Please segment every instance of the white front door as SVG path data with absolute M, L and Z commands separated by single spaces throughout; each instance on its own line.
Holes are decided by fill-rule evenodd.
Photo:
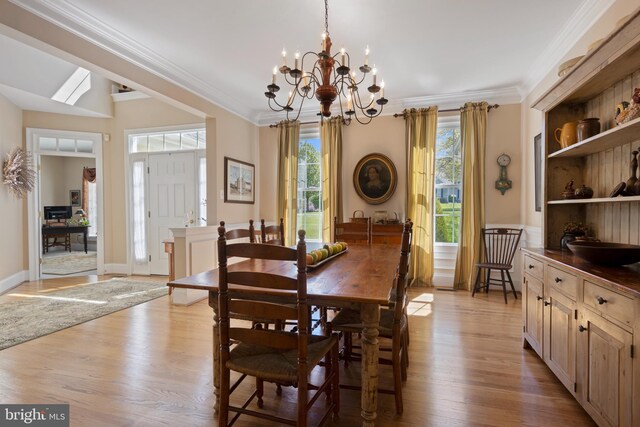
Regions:
M 196 212 L 195 155 L 192 151 L 185 153 L 173 153 L 149 154 L 149 236 L 150 274 L 168 275 L 168 258 L 164 250 L 163 240 L 171 237 L 170 228 L 184 227 L 189 211 Z

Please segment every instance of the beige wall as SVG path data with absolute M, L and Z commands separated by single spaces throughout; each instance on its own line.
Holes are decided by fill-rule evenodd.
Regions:
M 373 216 L 375 211 L 386 210 L 391 217 L 395 211 L 401 219 L 405 219 L 406 167 L 405 132 L 404 120 L 390 116 L 376 118 L 369 125 L 352 124 L 343 128 L 343 191 L 344 219 L 350 218 L 355 210 L 362 210 L 366 216 Z M 522 184 L 519 172 L 522 162 L 519 143 L 520 137 L 520 104 L 502 105 L 489 113 L 487 132 L 487 160 L 486 177 L 487 223 L 496 224 L 518 224 L 520 219 L 520 199 Z M 353 185 L 353 171 L 360 159 L 370 153 L 381 153 L 390 158 L 396 167 L 398 174 L 398 184 L 395 192 L 389 201 L 379 205 L 369 205 L 357 195 Z M 260 208 L 260 215 L 270 219 L 275 218 L 275 194 L 277 182 L 277 128 L 261 127 L 260 132 L 261 182 L 262 202 Z M 495 159 L 503 152 L 508 153 L 513 160 L 509 168 L 509 177 L 513 182 L 513 188 L 503 196 L 493 186 L 500 172 Z
M 81 158 L 57 156 L 41 156 L 41 189 L 40 193 L 42 206 L 57 205 L 70 205 L 70 190 L 82 190 L 82 171 L 84 167 L 95 167 L 95 159 L 89 158 Z
M 543 220 L 542 213 L 536 212 L 533 200 L 534 178 L 533 137 L 542 131 L 543 113 L 528 107 L 558 80 L 556 65 L 548 74 L 527 96 L 522 104 L 521 119 L 522 127 L 521 144 L 523 155 L 522 179 L 524 183 L 525 195 L 521 201 L 522 210 L 521 215 L 521 221 L 525 226 L 536 227 L 541 227 Z M 614 28 L 618 20 L 634 11 L 638 8 L 638 0 L 616 0 L 613 4 L 583 36 L 574 45 L 560 62 L 586 53 L 589 45 L 596 40 L 606 37 Z
M 523 181 L 519 172 L 522 168 L 523 156 L 519 143 L 521 130 L 520 125 L 520 104 L 502 105 L 498 109 L 493 109 L 488 113 L 486 157 L 485 194 L 486 224 L 520 224 L 520 213 L 521 209 L 520 202 L 522 196 L 528 197 L 526 191 L 523 192 Z M 512 189 L 507 190 L 503 196 L 495 187 L 495 182 L 499 176 L 500 169 L 496 160 L 503 152 L 511 156 L 511 162 L 507 169 L 508 178 L 512 181 Z
M 7 278 L 24 270 L 26 266 L 24 255 L 25 250 L 23 233 L 25 221 L 24 207 L 26 203 L 10 195 L 6 186 L 1 184 L 0 191 L 0 233 L 5 244 L 0 245 L 0 282 Z M 15 147 L 22 147 L 22 110 L 0 95 L 0 157 L 4 160 L 7 153 Z

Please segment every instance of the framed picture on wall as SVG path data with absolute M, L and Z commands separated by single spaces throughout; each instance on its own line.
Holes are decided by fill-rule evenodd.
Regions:
M 232 203 L 246 203 L 251 204 L 255 203 L 255 165 L 228 157 L 224 157 L 224 201 Z
M 358 195 L 369 204 L 380 204 L 385 202 L 390 199 L 396 189 L 397 181 L 397 172 L 393 163 L 387 156 L 377 153 L 372 153 L 362 158 L 355 167 L 353 178 L 353 184 Z
M 81 190 L 70 190 L 70 205 L 75 206 L 80 206 L 81 204 Z
M 540 212 L 542 203 L 541 186 L 542 151 L 541 142 L 541 134 L 534 137 L 534 165 L 535 199 L 534 201 L 535 205 L 535 211 Z

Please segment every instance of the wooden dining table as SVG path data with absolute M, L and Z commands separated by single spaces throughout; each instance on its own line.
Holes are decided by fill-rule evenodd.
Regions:
M 327 307 L 360 307 L 362 325 L 362 353 L 361 376 L 362 383 L 361 406 L 362 426 L 374 426 L 377 415 L 378 378 L 378 342 L 380 313 L 379 309 L 381 305 L 387 305 L 394 275 L 400 258 L 400 245 L 350 245 L 346 251 L 318 267 L 308 269 L 307 278 L 308 304 Z M 218 292 L 218 269 L 212 270 L 168 282 L 169 287 L 209 290 L 209 304 L 213 309 L 213 357 L 214 393 L 217 398 L 213 409 L 218 410 L 220 380 L 219 355 L 219 340 L 217 304 Z M 296 277 L 297 269 L 293 262 L 287 261 L 260 260 L 250 259 L 229 265 L 228 271 L 261 271 Z M 250 289 L 230 286 L 230 292 L 243 293 L 251 293 Z M 307 243 L 307 252 L 322 244 L 314 243 Z

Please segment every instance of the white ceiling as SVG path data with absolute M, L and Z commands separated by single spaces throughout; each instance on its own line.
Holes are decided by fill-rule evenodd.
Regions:
M 363 62 L 365 45 L 371 48 L 370 64 L 375 64 L 386 84 L 385 95 L 395 105 L 408 105 L 430 101 L 438 102 L 441 106 L 449 101 L 478 96 L 490 98 L 492 93 L 521 97 L 560 60 L 568 48 L 611 2 L 602 0 L 406 0 L 402 1 L 374 0 L 329 0 L 329 27 L 335 52 L 343 46 L 350 52 L 352 64 Z M 271 80 L 271 69 L 281 61 L 280 52 L 284 46 L 288 52 L 319 50 L 321 33 L 324 29 L 324 5 L 322 0 L 219 1 L 213 0 L 185 0 L 178 2 L 167 0 L 43 0 L 35 4 L 26 0 L 11 1 L 96 43 L 107 40 L 117 53 L 210 100 L 255 122 L 272 119 L 263 92 Z

